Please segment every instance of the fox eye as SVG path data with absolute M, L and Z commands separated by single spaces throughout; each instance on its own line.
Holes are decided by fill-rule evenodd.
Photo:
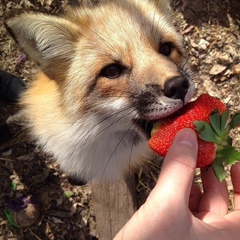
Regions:
M 114 63 L 116 64 L 111 64 L 103 68 L 100 74 L 102 76 L 110 79 L 114 79 L 119 77 L 120 76 L 121 76 L 125 69 L 124 68 L 122 65 L 118 64 Z
M 171 52 L 172 54 L 173 47 L 172 43 L 168 42 L 161 44 L 160 47 L 159 52 L 165 56 L 170 56 Z

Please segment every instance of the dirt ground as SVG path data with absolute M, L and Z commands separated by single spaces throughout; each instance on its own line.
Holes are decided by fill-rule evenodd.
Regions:
M 47 156 L 33 143 L 26 143 L 7 149 L 0 154 L 0 240 L 6 239 L 11 240 L 20 239 L 33 240 L 48 239 L 53 240 L 69 239 L 92 240 L 97 238 L 94 215 L 91 208 L 91 191 L 88 185 L 76 186 L 70 184 L 65 174 L 61 172 L 51 157 Z M 175 23 L 180 32 L 184 37 L 184 42 L 189 61 L 195 71 L 196 96 L 201 93 L 206 92 L 221 99 L 228 105 L 231 111 L 240 111 L 240 27 L 240 0 L 212 0 L 206 1 L 174 0 L 172 4 Z M 0 7 L 0 68 L 13 73 L 28 82 L 32 81 L 32 75 L 37 71 L 34 63 L 24 55 L 17 46 L 8 36 L 2 22 L 3 14 L 13 9 L 38 9 L 42 11 L 57 13 L 66 7 L 67 0 L 1 0 Z M 150 162 L 139 171 L 138 180 L 139 204 L 143 203 L 155 183 L 159 170 L 159 164 Z M 27 219 L 26 213 L 16 212 L 18 207 L 27 204 L 27 209 L 36 209 L 36 219 L 32 218 Z M 240 148 L 240 139 L 239 128 L 233 132 L 234 144 Z M 198 171 L 195 182 L 200 182 Z M 231 190 L 231 183 L 228 179 L 229 190 Z M 15 209 L 10 213 L 9 209 Z

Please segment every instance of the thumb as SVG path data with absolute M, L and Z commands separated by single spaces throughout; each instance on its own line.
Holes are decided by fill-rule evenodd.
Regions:
M 159 178 L 154 191 L 159 191 L 164 192 L 168 199 L 168 201 L 174 201 L 176 206 L 176 202 L 184 204 L 184 206 L 188 206 L 189 197 L 196 166 L 198 147 L 196 134 L 193 130 L 189 129 L 181 129 L 176 135 L 167 155 L 166 155 Z
M 197 154 L 197 141 L 196 134 L 190 129 L 182 129 L 175 137 L 173 143 L 164 161 L 160 175 L 156 185 L 150 194 L 145 204 L 135 213 L 131 219 L 118 234 L 115 239 L 157 239 L 156 236 L 161 236 L 162 232 L 167 231 L 172 227 L 181 227 L 184 222 L 186 216 L 178 214 L 189 212 L 180 210 L 187 210 L 188 206 L 190 191 L 195 170 Z M 173 226 L 175 220 L 182 216 L 183 222 L 177 220 L 178 226 Z

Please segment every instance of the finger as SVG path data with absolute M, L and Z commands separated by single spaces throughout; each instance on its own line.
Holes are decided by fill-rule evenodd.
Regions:
M 158 181 L 156 186 L 154 190 L 159 191 L 163 191 L 167 197 L 169 201 L 174 201 L 175 206 L 177 201 L 178 205 L 185 204 L 186 207 L 188 207 L 189 197 L 196 165 L 197 153 L 197 142 L 196 133 L 190 129 L 183 129 L 177 133 L 167 155 L 166 155 Z
M 240 210 L 240 162 L 237 163 L 231 167 L 231 175 L 233 187 L 234 193 L 234 210 Z
M 203 193 L 201 201 L 199 207 L 199 212 L 210 212 L 216 214 L 225 216 L 227 214 L 228 210 L 228 202 L 229 204 L 228 191 L 227 186 L 225 181 L 221 182 L 219 182 L 213 172 L 212 168 L 208 170 L 205 168 L 201 170 L 203 189 L 204 193 Z
M 189 200 L 189 208 L 190 210 L 193 214 L 198 212 L 200 200 L 201 200 L 202 193 L 198 186 L 193 184 L 191 190 Z

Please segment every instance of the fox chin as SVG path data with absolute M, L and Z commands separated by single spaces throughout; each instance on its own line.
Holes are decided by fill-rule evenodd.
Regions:
M 182 39 L 173 26 L 168 1 L 164 0 L 104 0 L 94 5 L 69 7 L 64 14 L 56 15 L 33 12 L 18 12 L 5 17 L 5 26 L 9 32 L 26 54 L 38 64 L 39 72 L 29 87 L 20 98 L 19 102 L 21 110 L 17 117 L 12 117 L 12 120 L 23 126 L 30 136 L 40 144 L 46 152 L 52 154 L 65 172 L 74 177 L 86 180 L 112 181 L 123 177 L 154 155 L 148 146 L 148 142 L 153 124 L 159 119 L 167 117 L 178 110 L 191 99 L 194 93 L 194 85 L 192 81 L 192 72 L 187 62 L 182 44 Z

